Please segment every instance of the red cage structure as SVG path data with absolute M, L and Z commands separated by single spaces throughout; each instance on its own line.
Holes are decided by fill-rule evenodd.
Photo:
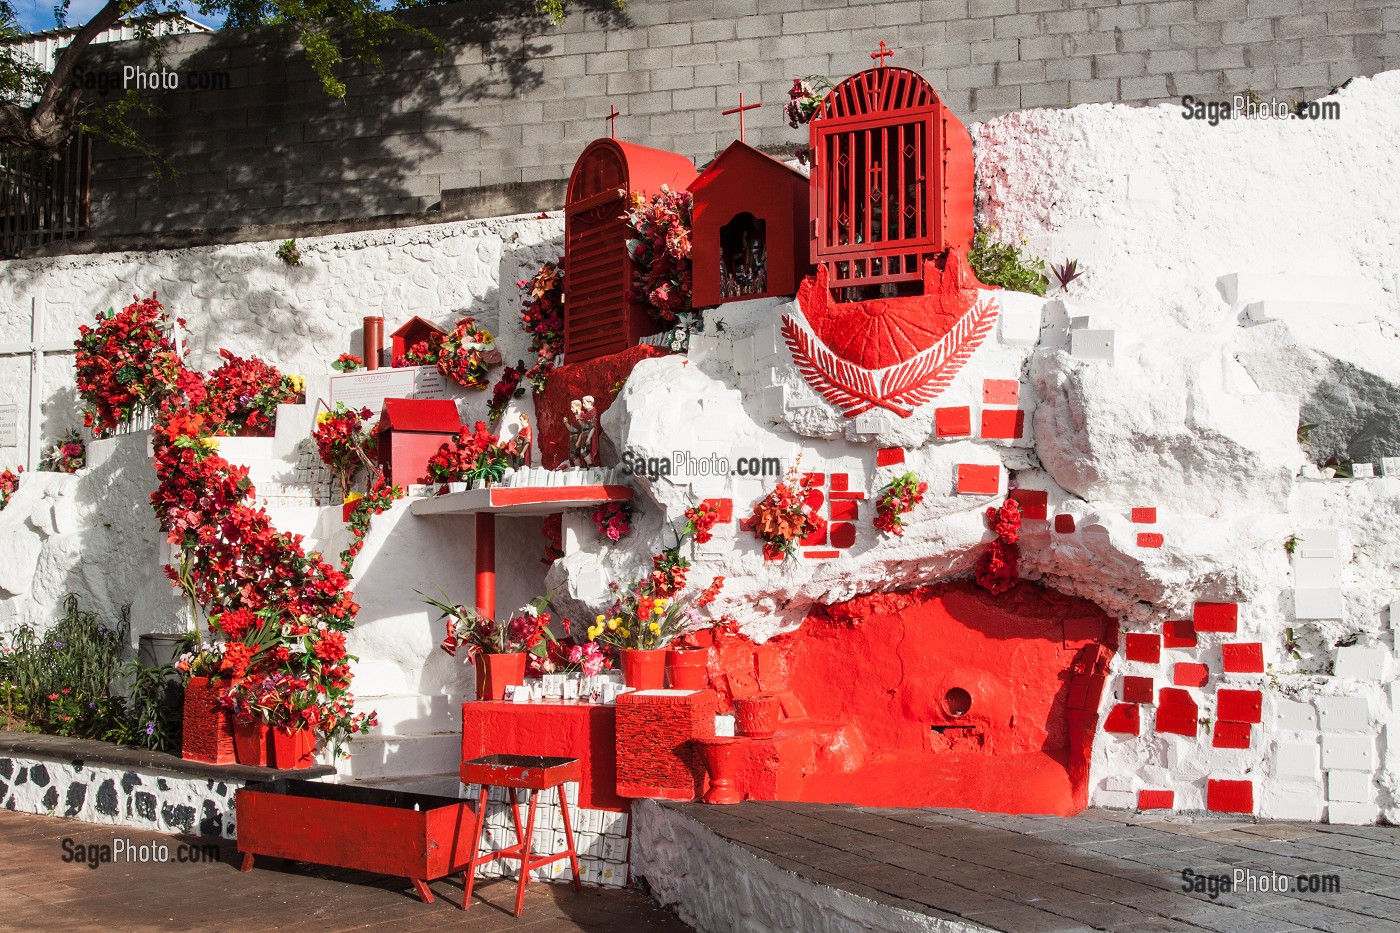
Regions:
M 970 250 L 974 222 L 972 146 L 968 131 L 921 75 L 904 68 L 879 66 L 844 79 L 826 96 L 810 124 L 810 143 L 813 162 L 811 190 L 811 262 L 826 265 L 831 288 L 920 281 L 923 261 L 949 249 Z
M 434 339 L 443 339 L 447 335 L 443 329 L 419 316 L 414 316 L 391 334 L 391 361 L 396 364 L 414 345 L 420 342 L 432 343 Z
M 649 196 L 658 193 L 663 184 L 674 190 L 684 190 L 697 176 L 692 162 L 679 154 L 604 137 L 591 143 L 580 156 L 572 172 L 567 189 L 565 247 L 566 289 L 564 362 L 577 363 L 623 351 L 659 329 L 643 308 L 627 300 L 626 294 L 636 272 L 626 251 L 626 194 L 633 191 Z
M 715 159 L 689 187 L 694 199 L 692 211 L 692 303 L 695 308 L 712 307 L 725 302 L 780 295 L 794 295 L 799 282 L 812 270 L 802 238 L 809 227 L 808 179 L 800 172 L 741 141 L 736 141 Z

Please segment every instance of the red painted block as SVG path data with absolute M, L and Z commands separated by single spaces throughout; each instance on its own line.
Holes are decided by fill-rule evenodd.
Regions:
M 1194 624 L 1191 620 L 1164 621 L 1163 630 L 1164 647 L 1175 648 L 1196 647 L 1197 639 Z
M 937 437 L 956 437 L 967 436 L 971 434 L 971 420 L 970 407 L 940 407 L 935 410 L 935 433 Z
M 983 400 L 984 404 L 1003 405 L 1016 405 L 1018 400 L 1019 384 L 1018 380 L 993 380 L 989 379 L 983 381 Z
M 1187 690 L 1173 687 L 1164 687 L 1160 689 L 1156 717 L 1156 731 L 1177 734 L 1194 738 L 1197 734 L 1199 714 L 1197 705 Z
M 1238 606 L 1234 603 L 1220 603 L 1196 602 L 1193 609 L 1194 628 L 1198 632 L 1217 632 L 1236 633 L 1238 624 Z
M 799 541 L 799 545 L 803 547 L 821 547 L 828 545 L 828 533 L 830 526 L 829 524 L 824 524 Z
M 1156 523 L 1157 520 L 1156 507 L 1136 507 L 1131 509 L 1131 521 L 1134 523 L 1145 523 L 1147 524 Z
M 1126 703 L 1143 704 L 1152 704 L 1154 695 L 1154 681 L 1152 677 L 1136 676 L 1125 676 L 1123 679 L 1122 698 Z
M 741 531 L 751 532 L 754 527 L 754 519 L 751 517 L 747 517 L 739 519 L 739 527 Z
M 1131 703 L 1119 703 L 1105 716 L 1104 729 L 1109 733 L 1140 735 L 1140 722 L 1139 707 Z
M 825 484 L 826 480 L 826 474 L 815 472 L 802 473 L 802 480 L 808 486 L 820 486 Z
M 1151 663 L 1158 663 L 1160 659 L 1161 641 L 1159 635 L 1142 633 L 1133 633 L 1125 635 L 1125 655 L 1127 660 Z
M 1217 693 L 1217 717 L 1222 721 L 1241 723 L 1261 723 L 1262 695 L 1258 690 L 1221 689 Z
M 847 500 L 856 501 L 863 500 L 867 497 L 864 492 L 854 491 L 834 491 L 829 494 L 832 501 L 841 500 Z
M 1076 524 L 1074 516 L 1069 514 L 1056 514 L 1054 522 L 1054 529 L 1057 533 L 1068 534 L 1075 532 Z
M 1034 520 L 1046 520 L 1048 511 L 1048 494 L 1045 490 L 1022 489 L 1016 489 L 1009 492 L 1009 497 L 1017 502 L 1021 509 L 1023 519 Z
M 843 492 L 848 490 L 849 486 L 849 473 L 833 473 L 830 478 L 830 489 L 834 492 L 839 491 Z
M 1238 643 L 1222 645 L 1223 668 L 1226 672 L 1237 673 L 1264 673 L 1264 664 L 1262 643 Z
M 1252 726 L 1247 723 L 1240 723 L 1224 721 L 1217 721 L 1214 726 L 1211 746 L 1219 748 L 1246 749 L 1250 747 Z
M 958 494 L 967 495 L 996 495 L 1000 488 L 1000 478 L 1001 468 L 995 465 L 959 464 L 958 468 L 957 489 Z
M 876 463 L 878 467 L 891 466 L 901 464 L 905 462 L 905 452 L 903 448 L 895 447 L 889 448 L 881 448 L 877 450 Z
M 849 522 L 840 522 L 830 524 L 829 544 L 833 547 L 841 549 L 850 548 L 855 542 L 857 533 L 855 525 Z
M 830 505 L 828 518 L 833 521 L 856 521 L 859 517 L 859 505 L 858 500 L 833 500 Z
M 1210 779 L 1207 785 L 1207 808 L 1213 812 L 1236 813 L 1253 813 L 1253 789 L 1252 782 L 1245 780 L 1224 780 Z
M 1024 433 L 1025 413 L 1019 409 L 991 410 L 982 411 L 981 431 L 982 437 L 989 439 L 1019 439 Z
M 814 511 L 819 511 L 826 501 L 826 497 L 822 490 L 817 488 L 810 488 L 805 493 L 803 497 L 804 504 L 810 509 Z
M 1176 686 L 1187 687 L 1203 687 L 1209 678 L 1209 670 L 1205 664 L 1181 662 L 1174 665 L 1173 676 L 1173 682 Z
M 1172 809 L 1174 805 L 1174 791 L 1168 790 L 1140 790 L 1138 796 L 1138 810 L 1163 809 Z
M 715 498 L 704 500 L 702 504 L 717 509 L 718 515 L 716 520 L 720 523 L 728 523 L 733 521 L 733 502 L 732 498 Z
M 1163 546 L 1164 540 L 1164 536 L 1159 533 L 1139 533 L 1137 537 L 1137 546 L 1145 548 L 1159 548 Z
M 809 559 L 828 559 L 835 558 L 840 556 L 840 552 L 836 550 L 809 550 L 803 552 L 803 557 Z

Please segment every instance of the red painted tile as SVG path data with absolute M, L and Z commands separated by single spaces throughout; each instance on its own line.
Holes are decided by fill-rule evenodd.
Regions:
M 747 517 L 739 519 L 739 527 L 741 531 L 751 532 L 754 527 L 754 519 L 751 517 Z
M 1209 671 L 1206 665 L 1197 663 L 1179 662 L 1174 665 L 1173 676 L 1173 682 L 1176 686 L 1187 687 L 1203 687 L 1209 679 Z
M 1261 723 L 1262 695 L 1259 690 L 1221 689 L 1217 693 L 1217 718 L 1223 721 L 1242 723 Z
M 1023 519 L 1036 520 L 1046 520 L 1048 510 L 1048 494 L 1045 490 L 1016 489 L 1009 492 L 1009 497 L 1017 502 L 1020 507 Z
M 1021 409 L 987 410 L 982 411 L 981 430 L 982 437 L 988 439 L 1018 439 L 1023 436 L 1025 424 L 1024 413 Z
M 1138 810 L 1161 809 L 1172 809 L 1174 805 L 1174 791 L 1168 790 L 1139 790 L 1138 799 Z
M 1104 730 L 1110 733 L 1140 735 L 1140 723 L 1139 706 L 1129 703 L 1121 703 L 1114 706 L 1105 717 Z
M 1018 401 L 1019 385 L 1018 380 L 993 380 L 989 379 L 983 381 L 983 400 L 984 404 L 1001 405 L 1016 405 Z
M 825 484 L 827 476 L 823 473 L 809 472 L 802 474 L 802 479 L 807 486 L 820 486 Z
M 1123 678 L 1122 691 L 1122 698 L 1124 702 L 1138 704 L 1152 704 L 1154 697 L 1154 680 L 1150 677 L 1128 675 Z
M 1056 514 L 1054 522 L 1054 530 L 1058 533 L 1067 534 L 1075 532 L 1076 525 L 1074 516 L 1069 514 Z
M 810 550 L 802 552 L 805 559 L 828 559 L 835 558 L 840 556 L 840 552 L 835 550 Z
M 1210 779 L 1207 785 L 1207 808 L 1213 812 L 1236 813 L 1253 813 L 1253 784 L 1247 780 L 1224 780 Z
M 970 407 L 940 407 L 935 410 L 935 433 L 937 437 L 958 437 L 971 435 L 971 420 Z
M 1157 513 L 1155 507 L 1136 507 L 1131 509 L 1131 521 L 1134 523 L 1140 523 L 1151 524 L 1157 522 Z
M 1125 635 L 1125 656 L 1128 661 L 1133 661 L 1151 663 L 1158 663 L 1160 659 L 1161 641 L 1159 635 L 1142 633 L 1133 633 Z
M 1192 620 L 1164 621 L 1163 630 L 1164 647 L 1173 648 L 1196 647 L 1197 643 L 1196 634 Z
M 876 465 L 880 467 L 896 465 L 901 464 L 905 462 L 905 449 L 897 447 L 877 449 Z
M 1212 746 L 1219 748 L 1246 749 L 1250 747 L 1252 726 L 1249 724 L 1224 721 L 1219 721 L 1214 724 L 1212 739 Z
M 856 526 L 848 521 L 830 524 L 830 542 L 831 546 L 842 549 L 850 548 L 856 541 Z
M 828 533 L 831 526 L 826 524 L 821 527 L 799 541 L 799 545 L 803 547 L 820 547 L 828 545 Z
M 732 498 L 705 499 L 703 504 L 717 509 L 718 515 L 717 520 L 721 523 L 728 523 L 733 521 L 733 502 Z
M 1192 737 L 1197 736 L 1199 721 L 1199 713 L 1197 705 L 1187 690 L 1173 687 L 1162 687 L 1159 692 L 1156 716 L 1156 731 Z
M 849 486 L 849 473 L 833 473 L 830 477 L 830 484 L 829 488 L 834 492 L 839 491 L 843 492 L 848 490 Z
M 1000 467 L 995 465 L 962 464 L 958 466 L 957 494 L 986 495 L 996 495 L 1000 488 Z
M 833 521 L 856 521 L 859 517 L 859 502 L 852 500 L 833 500 L 830 505 L 828 518 Z
M 834 491 L 829 494 L 832 501 L 841 500 L 857 501 L 866 499 L 865 492 L 852 491 Z
M 1236 633 L 1238 624 L 1238 606 L 1234 603 L 1220 603 L 1196 602 L 1193 609 L 1194 628 L 1198 632 L 1217 632 Z
M 815 488 L 811 488 L 806 491 L 803 497 L 804 502 L 808 508 L 814 511 L 819 511 L 825 502 L 826 498 L 825 494 L 821 489 Z
M 1160 533 L 1139 533 L 1137 536 L 1137 546 L 1144 548 L 1159 548 L 1163 546 L 1164 542 L 1164 536 Z
M 1264 663 L 1262 643 L 1238 643 L 1222 645 L 1223 668 L 1226 672 L 1237 673 L 1264 673 Z

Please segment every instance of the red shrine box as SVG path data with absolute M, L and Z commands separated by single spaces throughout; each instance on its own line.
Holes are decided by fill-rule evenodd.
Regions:
M 627 251 L 627 226 L 624 218 L 629 191 L 651 197 L 665 184 L 671 191 L 684 190 L 697 176 L 692 162 L 679 154 L 607 138 L 595 140 L 583 151 L 573 169 L 567 189 L 565 243 L 566 294 L 564 359 L 569 365 L 621 352 L 663 329 L 653 322 L 645 307 L 626 298 L 637 271 Z
M 463 704 L 462 758 L 464 762 L 492 754 L 506 754 L 578 758 L 583 772 L 576 804 L 583 808 L 624 811 L 629 803 L 616 794 L 616 707 L 596 704 L 552 703 L 519 704 L 501 701 L 471 701 Z
M 698 798 L 703 790 L 705 774 L 701 749 L 696 739 L 714 737 L 714 719 L 718 706 L 718 695 L 713 691 L 648 690 L 624 693 L 618 696 L 616 710 L 617 763 L 617 792 L 620 796 L 691 800 Z
M 378 444 L 376 456 L 389 481 L 399 484 L 425 484 L 431 481 L 427 463 L 443 444 L 452 440 L 463 426 L 454 401 L 444 399 L 385 399 L 383 412 L 377 424 Z
M 812 269 L 805 240 L 809 225 L 809 183 L 806 176 L 780 161 L 738 140 L 725 149 L 689 186 L 694 198 L 692 213 L 692 247 L 693 307 L 711 307 L 726 302 L 769 296 L 795 295 L 799 283 Z
M 830 287 L 921 281 L 923 262 L 951 248 L 967 252 L 973 239 L 973 159 L 970 134 L 923 77 L 906 68 L 878 66 L 840 81 L 826 96 L 810 123 L 810 142 L 813 164 L 811 190 L 811 261 L 828 265 Z
M 445 337 L 446 333 L 442 328 L 418 316 L 415 316 L 391 334 L 391 362 L 397 365 L 397 361 L 401 359 L 407 351 L 419 342 L 428 342 Z

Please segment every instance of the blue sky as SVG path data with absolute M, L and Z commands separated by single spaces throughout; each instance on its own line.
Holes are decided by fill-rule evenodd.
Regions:
M 12 0 L 21 29 L 33 32 L 54 29 L 53 0 Z M 84 22 L 105 5 L 106 0 L 72 0 L 67 20 L 68 26 L 75 26 Z M 192 5 L 184 4 L 185 13 L 197 21 L 216 28 L 223 23 L 223 17 L 209 17 L 195 13 Z

